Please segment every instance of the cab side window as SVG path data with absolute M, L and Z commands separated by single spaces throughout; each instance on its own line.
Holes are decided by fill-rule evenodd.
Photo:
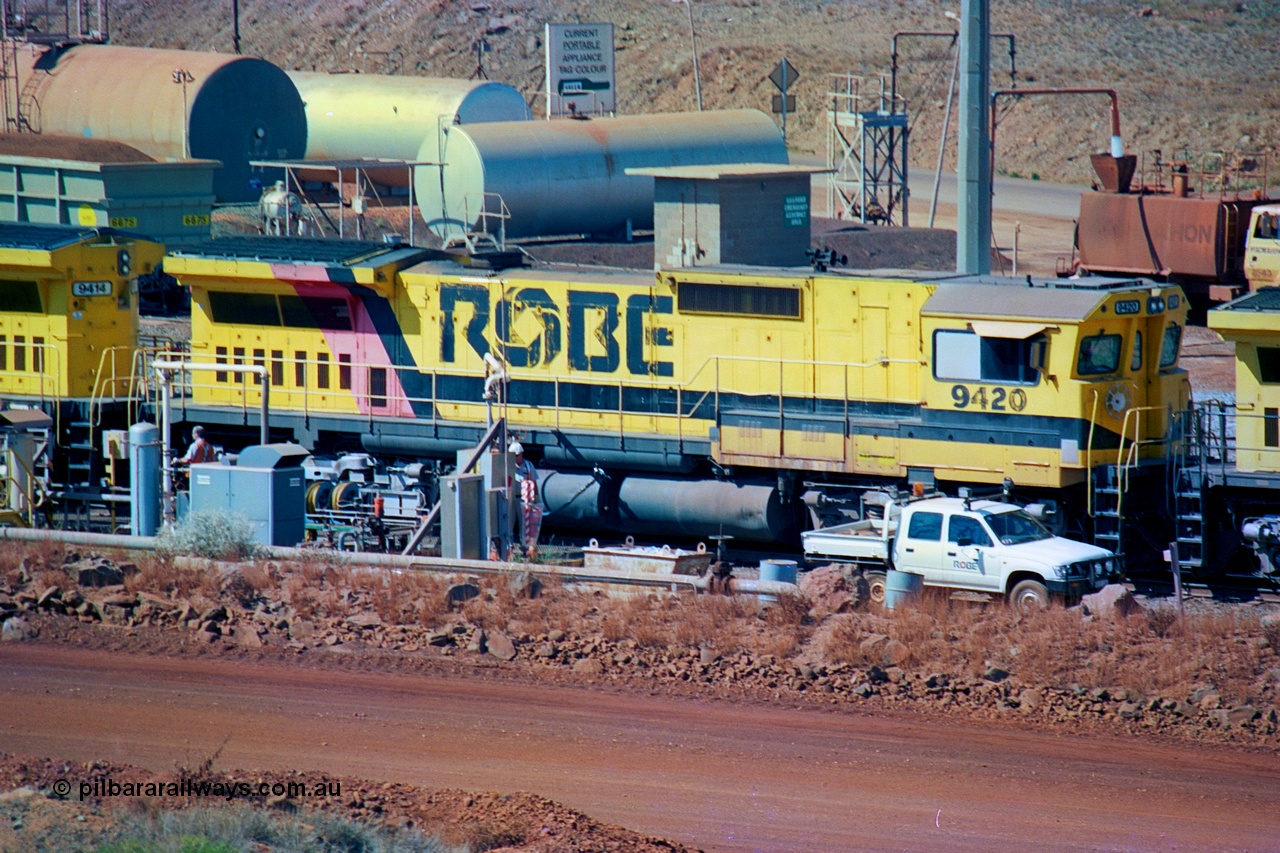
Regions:
M 1172 367 L 1177 364 L 1181 339 L 1182 327 L 1175 323 L 1166 327 L 1162 343 L 1159 365 L 1161 369 Z
M 1256 228 L 1254 236 L 1265 239 L 1276 239 L 1278 230 L 1278 221 L 1279 217 L 1269 214 L 1263 213 L 1258 216 Z
M 1033 347 L 1044 338 L 1038 335 L 1027 339 L 984 337 L 970 331 L 940 330 L 934 333 L 934 376 L 941 380 L 1020 384 L 1037 384 L 1040 372 L 1032 364 Z
M 912 515 L 907 534 L 908 538 L 922 540 L 937 541 L 941 539 L 943 517 L 941 513 L 925 512 L 917 512 Z
M 992 547 L 992 541 L 981 523 L 975 519 L 966 516 L 956 515 L 950 518 L 948 526 L 948 542 L 958 544 L 963 540 L 967 540 L 972 546 Z

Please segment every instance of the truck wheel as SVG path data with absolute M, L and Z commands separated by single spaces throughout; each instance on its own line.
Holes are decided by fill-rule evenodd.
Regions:
M 886 573 L 883 571 L 865 571 L 864 576 L 867 586 L 867 600 L 877 605 L 883 605 L 885 600 L 886 578 Z
M 1027 614 L 1042 610 L 1048 607 L 1050 600 L 1048 591 L 1045 585 L 1036 580 L 1023 580 L 1014 586 L 1009 595 L 1009 605 L 1021 614 Z

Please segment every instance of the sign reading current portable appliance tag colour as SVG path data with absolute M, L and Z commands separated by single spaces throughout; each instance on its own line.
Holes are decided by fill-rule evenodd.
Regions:
M 547 115 L 610 113 L 616 112 L 616 88 L 614 25 L 609 23 L 557 24 L 549 22 L 546 26 Z

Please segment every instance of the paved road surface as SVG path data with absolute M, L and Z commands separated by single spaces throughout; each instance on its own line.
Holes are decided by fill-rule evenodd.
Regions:
M 0 649 L 0 751 L 82 760 L 105 759 L 161 770 L 198 763 L 228 738 L 219 767 L 308 770 L 439 787 L 532 792 L 548 796 L 603 820 L 714 850 L 1116 851 L 1269 850 L 1280 848 L 1280 761 L 1277 757 L 1098 737 L 1055 737 L 992 727 L 610 693 L 596 690 L 506 684 L 489 680 L 339 671 L 205 659 L 167 659 L 8 643 Z
M 993 199 L 993 241 L 1010 263 L 1004 269 L 992 268 L 995 273 L 1013 274 L 1015 230 L 1017 234 L 1017 275 L 1054 276 L 1060 268 L 1068 268 L 1071 262 L 1075 219 L 1079 213 L 1079 202 L 1083 187 L 1012 178 L 995 178 Z M 929 227 L 934 177 L 933 170 L 916 170 L 908 173 L 912 191 L 908 213 L 909 224 L 913 227 Z M 932 227 L 954 231 L 957 227 L 956 196 L 957 179 L 954 173 L 943 172 L 939 184 L 937 209 Z M 828 216 L 828 175 L 819 174 L 812 179 L 812 208 L 815 216 Z M 821 157 L 792 154 L 792 163 L 815 166 L 825 165 Z

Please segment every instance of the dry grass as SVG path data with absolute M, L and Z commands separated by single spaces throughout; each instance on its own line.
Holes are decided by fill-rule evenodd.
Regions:
M 1147 695 L 1179 696 L 1198 681 L 1216 685 L 1228 702 L 1250 701 L 1252 689 L 1274 656 L 1261 642 L 1263 634 L 1259 613 L 1239 608 L 1220 608 L 1189 612 L 1183 620 L 1161 608 L 1126 618 L 1085 622 L 1078 612 L 1056 607 L 1024 618 L 1003 607 L 978 605 L 926 594 L 917 608 L 885 614 L 869 613 L 844 614 L 829 619 L 815 639 L 814 652 L 824 660 L 865 665 L 879 663 L 878 652 L 865 650 L 862 642 L 874 634 L 884 634 L 905 644 L 911 651 L 904 668 L 945 669 L 979 677 L 994 665 L 1015 674 L 1021 681 L 1053 688 L 1113 688 L 1120 685 Z
M 318 553 L 315 558 L 287 563 L 260 561 L 224 568 L 194 568 L 162 555 L 143 555 L 125 578 L 126 588 L 202 603 L 222 601 L 248 610 L 279 595 L 298 619 L 340 618 L 363 611 L 375 611 L 384 624 L 441 629 L 461 619 L 485 629 L 533 639 L 555 633 L 680 654 L 709 647 L 722 656 L 765 655 L 793 663 L 870 665 L 883 663 L 883 646 L 865 642 L 877 634 L 903 643 L 908 651 L 898 665 L 921 674 L 942 671 L 977 680 L 993 666 L 1009 671 L 1022 683 L 1057 689 L 1125 688 L 1149 696 L 1180 697 L 1199 684 L 1212 684 L 1228 703 L 1255 702 L 1263 695 L 1280 651 L 1280 624 L 1264 622 L 1259 608 L 1211 605 L 1191 606 L 1184 617 L 1168 604 L 1148 607 L 1129 618 L 1083 620 L 1079 612 L 1058 607 L 1023 617 L 1000 605 L 960 601 L 926 590 L 916 605 L 890 612 L 874 608 L 815 620 L 806 599 L 786 595 L 766 607 L 750 596 L 634 594 L 616 598 L 599 589 L 543 579 L 541 595 L 525 598 L 527 575 L 494 576 L 478 581 L 481 595 L 452 608 L 446 593 L 458 579 L 423 572 L 385 572 L 351 568 L 335 558 Z M 56 584 L 71 589 L 64 549 L 36 544 L 8 550 L 1 559 L 11 576 L 25 563 L 38 588 Z

